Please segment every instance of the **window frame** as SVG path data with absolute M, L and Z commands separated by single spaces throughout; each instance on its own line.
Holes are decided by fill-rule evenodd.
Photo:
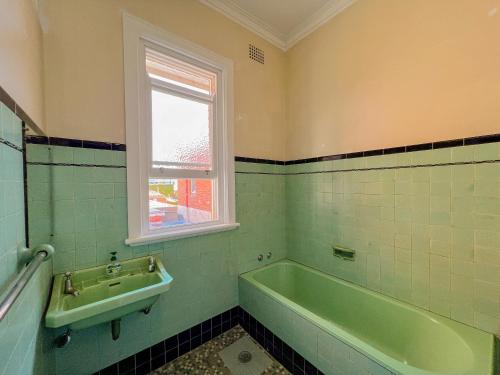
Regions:
M 127 147 L 128 236 L 124 243 L 132 246 L 234 229 L 240 225 L 235 220 L 234 159 L 233 144 L 233 61 L 128 14 L 124 12 L 123 19 L 125 101 L 125 115 Z M 145 69 L 146 47 L 200 67 L 217 73 L 217 86 L 213 106 L 214 116 L 211 140 L 212 171 L 196 170 L 186 173 L 186 170 L 164 169 L 160 176 L 157 172 L 152 176 L 152 127 L 151 110 L 151 90 L 157 88 L 148 76 Z M 204 223 L 182 225 L 152 230 L 149 227 L 149 178 L 182 178 L 213 179 L 214 189 L 214 209 L 217 213 L 217 220 Z M 187 90 L 162 81 L 160 86 L 170 91 L 172 95 L 180 95 Z M 204 98 L 204 93 L 197 93 L 197 97 Z M 192 99 L 191 91 L 187 98 Z

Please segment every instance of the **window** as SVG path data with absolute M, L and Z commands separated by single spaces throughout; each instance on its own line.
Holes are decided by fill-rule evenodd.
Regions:
M 127 161 L 128 208 L 129 236 L 126 242 L 132 245 L 231 229 L 237 227 L 234 216 L 234 158 L 232 152 L 232 63 L 226 59 L 131 16 L 124 14 L 124 49 Z

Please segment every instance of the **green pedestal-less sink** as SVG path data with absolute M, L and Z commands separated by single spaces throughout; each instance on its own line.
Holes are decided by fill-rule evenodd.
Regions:
M 64 274 L 55 275 L 50 304 L 45 317 L 45 325 L 51 328 L 66 327 L 72 330 L 78 330 L 99 324 L 116 320 L 131 313 L 143 310 L 147 311 L 159 297 L 163 293 L 169 289 L 173 279 L 166 271 L 159 259 L 154 258 L 154 269 L 151 273 L 148 268 L 150 261 L 150 257 L 144 257 L 122 262 L 122 268 L 120 273 L 111 277 L 106 274 L 106 266 L 103 266 L 77 271 L 72 275 L 72 285 L 78 291 L 77 295 L 65 294 L 65 278 Z

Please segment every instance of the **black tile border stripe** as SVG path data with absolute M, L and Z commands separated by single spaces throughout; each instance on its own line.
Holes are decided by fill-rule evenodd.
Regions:
M 325 170 L 319 171 L 297 172 L 293 172 L 283 173 L 282 175 L 292 176 L 295 175 L 304 175 L 313 174 L 330 173 L 355 172 L 385 170 L 407 169 L 414 168 L 421 168 L 440 167 L 449 166 L 464 165 L 487 164 L 500 163 L 500 160 L 496 159 L 494 160 L 473 161 L 461 162 L 442 163 L 432 164 L 420 164 L 410 165 L 392 166 L 382 167 L 364 168 L 342 169 Z M 238 173 L 246 173 L 244 172 L 235 172 Z
M 66 166 L 75 167 L 87 167 L 94 168 L 92 167 L 103 168 L 126 168 L 126 166 L 118 165 L 111 165 L 89 164 L 67 163 L 61 163 L 41 162 L 29 162 L 25 163 L 28 165 L 32 165 L 53 166 L 63 166 L 68 167 Z
M 235 162 L 241 162 L 274 165 L 279 165 L 283 166 L 335 160 L 349 159 L 365 157 L 388 155 L 419 151 L 431 150 L 472 145 L 500 142 L 500 132 L 499 134 L 485 135 L 481 136 L 450 140 L 388 148 L 363 151 L 341 154 L 330 155 L 300 159 L 285 161 L 255 158 L 239 156 L 235 156 Z M 26 136 L 26 143 L 31 144 L 40 144 L 81 148 L 99 149 L 117 151 L 126 151 L 126 144 L 73 139 L 66 138 L 39 136 Z
M 6 140 L 0 137 L 0 143 L 5 145 L 17 151 L 22 152 L 23 152 L 23 148 L 18 146 L 13 143 Z
M 482 164 L 487 164 L 500 163 L 500 159 L 495 159 L 493 160 L 474 161 L 458 162 L 443 163 L 431 164 L 420 164 L 408 165 L 392 166 L 382 167 L 362 168 L 340 169 L 333 169 L 317 171 L 295 172 L 286 172 L 280 173 L 276 172 L 238 171 L 234 172 L 237 174 L 264 175 L 289 176 L 300 175 L 320 174 L 325 173 L 359 172 L 367 171 L 390 170 L 416 168 L 445 167 L 443 166 L 471 165 Z
M 285 165 L 301 164 L 322 161 L 346 159 L 394 154 L 418 151 L 438 149 L 462 146 L 467 145 L 474 145 L 487 143 L 500 142 L 500 134 L 496 134 L 492 135 L 487 135 L 483 136 L 460 139 L 441 141 L 431 143 L 419 144 L 397 147 L 382 149 L 364 151 L 342 154 L 324 156 L 286 161 Z
M 261 175 L 284 176 L 304 175 L 328 173 L 355 172 L 389 170 L 417 168 L 443 167 L 446 166 L 469 165 L 500 163 L 500 159 L 493 159 L 495 160 L 472 161 L 429 164 L 421 164 L 380 167 L 364 168 L 338 169 L 332 169 L 317 171 L 293 172 L 269 172 L 247 171 L 235 171 L 235 174 Z M 32 162 L 26 162 L 27 165 L 55 166 L 72 167 L 104 168 L 126 168 L 126 166 L 118 165 L 83 164 L 71 163 Z
M 43 134 L 43 132 L 39 126 L 37 125 L 14 99 L 0 86 L 0 101 L 19 117 L 25 124 L 35 132 L 39 134 Z
M 30 135 L 26 137 L 26 143 L 31 144 L 36 144 L 57 146 L 61 146 L 77 148 L 96 149 L 114 151 L 126 151 L 126 146 L 125 144 L 106 142 L 95 141 L 64 138 L 57 137 L 37 136 Z
M 418 144 L 382 149 L 364 151 L 342 154 L 324 156 L 305 159 L 301 159 L 286 161 L 285 165 L 301 164 L 321 161 L 347 159 L 394 154 L 437 149 L 456 147 L 470 145 L 476 145 L 490 143 L 500 142 L 500 134 L 494 134 L 490 135 L 485 135 L 481 136 L 450 140 L 439 141 L 430 143 Z
M 477 137 L 464 138 L 464 145 L 475 145 L 489 143 L 500 142 L 500 134 L 494 134 L 490 135 L 486 135 Z
M 269 159 L 265 159 L 251 158 L 247 157 L 235 156 L 235 161 L 237 162 L 241 162 L 256 163 L 261 164 L 280 165 L 285 165 L 284 161 L 273 160 Z
M 312 364 L 306 360 L 297 352 L 240 306 L 237 306 L 196 325 L 109 366 L 93 374 L 96 375 L 139 375 L 148 374 L 201 345 L 234 327 L 238 324 L 273 357 L 294 375 L 325 375 Z
M 471 145 L 500 142 L 500 134 L 494 134 L 460 139 L 439 141 L 435 142 L 380 149 L 371 150 L 340 154 L 330 155 L 285 161 L 239 157 L 240 156 L 235 157 L 235 161 L 254 163 L 285 165 L 291 165 L 302 164 L 325 161 L 348 159 L 376 156 L 388 155 L 418 151 L 433 150 Z

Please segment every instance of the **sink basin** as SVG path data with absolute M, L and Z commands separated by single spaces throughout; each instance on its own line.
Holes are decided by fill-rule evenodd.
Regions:
M 76 330 L 115 320 L 131 313 L 143 310 L 147 312 L 160 296 L 169 289 L 173 279 L 166 271 L 160 260 L 155 258 L 155 272 L 148 272 L 149 256 L 121 262 L 122 269 L 119 275 L 111 277 L 106 274 L 105 266 L 101 266 L 74 272 L 72 278 L 73 287 L 80 293 L 76 296 L 69 294 L 64 294 L 64 282 L 65 278 L 63 274 L 56 275 L 54 279 L 51 300 L 45 318 L 45 325 L 50 328 L 67 327 Z

